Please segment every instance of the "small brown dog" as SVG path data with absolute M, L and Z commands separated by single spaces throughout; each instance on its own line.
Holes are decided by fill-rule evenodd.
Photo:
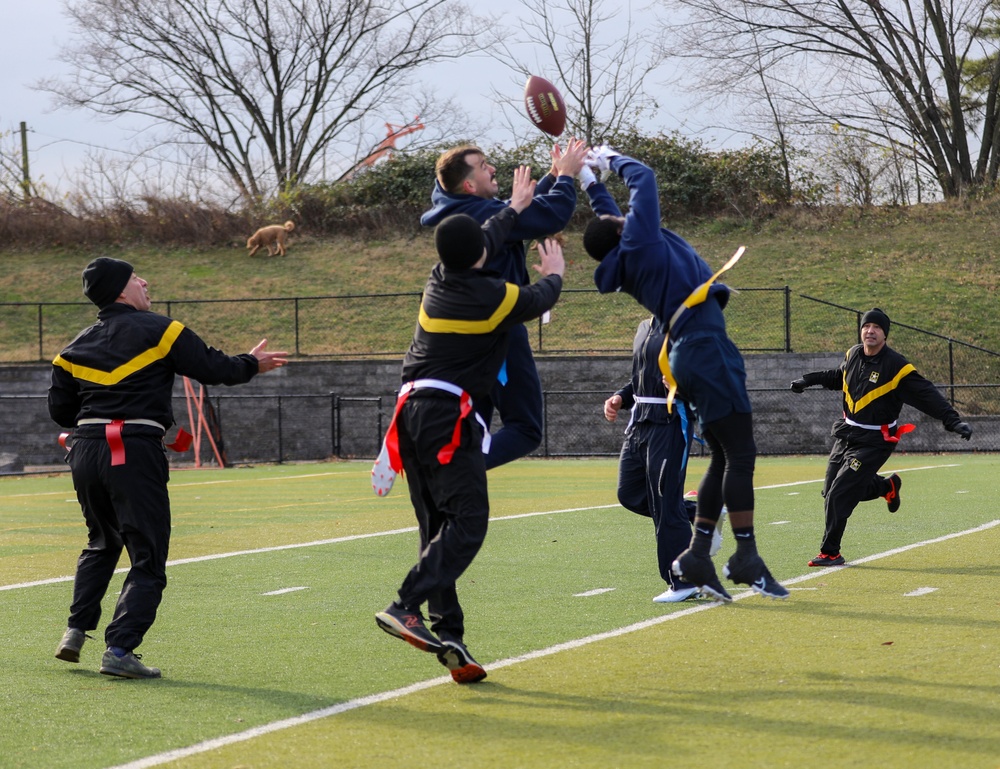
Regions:
M 287 234 L 295 228 L 294 222 L 286 221 L 284 225 L 272 225 L 263 227 L 257 230 L 247 241 L 247 248 L 251 249 L 248 255 L 252 257 L 262 246 L 267 248 L 268 255 L 272 256 L 276 253 L 282 256 L 286 255 L 285 245 Z

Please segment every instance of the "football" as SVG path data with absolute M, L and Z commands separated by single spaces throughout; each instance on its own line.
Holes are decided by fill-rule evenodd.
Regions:
M 528 79 L 525 85 L 524 94 L 525 106 L 528 117 L 534 125 L 550 136 L 557 137 L 564 132 L 566 121 L 566 113 L 565 104 L 561 95 L 554 85 L 544 78 L 532 75 Z

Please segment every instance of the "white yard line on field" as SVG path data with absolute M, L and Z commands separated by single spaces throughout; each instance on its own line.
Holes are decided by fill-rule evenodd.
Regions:
M 248 483 L 281 481 L 286 480 L 301 480 L 343 475 L 353 475 L 358 471 L 346 469 L 342 471 L 314 473 L 294 475 L 267 477 L 254 479 Z M 170 488 L 192 487 L 239 483 L 244 485 L 249 482 L 245 479 L 217 479 L 213 480 L 204 480 L 185 483 L 170 483 Z M 47 492 L 32 492 L 16 494 L 0 495 L 7 499 L 41 497 L 68 494 L 67 489 Z M 188 472 L 187 469 L 180 472 Z M 176 469 L 171 472 L 178 472 Z M 74 497 L 71 501 L 76 501 Z
M 166 566 L 170 567 L 249 555 L 254 555 L 303 548 L 328 545 L 357 540 L 415 532 L 416 526 L 398 529 L 353 535 L 306 542 L 220 553 L 168 561 Z M 491 518 L 492 522 L 559 514 L 605 509 L 618 508 L 618 504 L 594 506 L 531 512 Z M 0 592 L 10 590 L 63 583 L 73 581 L 74 577 L 70 575 L 8 585 L 0 585 Z M 822 483 L 823 479 L 754 487 L 757 490 L 777 489 L 792 486 L 816 483 Z M 946 464 L 899 470 L 893 472 L 909 472 L 919 470 L 928 470 L 960 466 L 956 464 Z M 126 573 L 128 568 L 117 569 L 115 573 Z M 296 477 L 317 477 L 328 473 Z M 279 478 L 259 480 L 281 480 Z
M 342 713 L 402 697 L 451 682 L 451 676 L 441 676 L 404 687 L 351 700 L 297 716 L 269 723 L 240 732 L 208 740 L 183 748 L 175 749 L 116 766 L 108 769 L 145 769 L 249 740 L 275 732 L 295 727 Z M 559 644 L 489 664 L 490 671 L 575 649 L 597 642 L 618 637 L 725 605 L 717 602 L 703 604 L 612 630 Z M 785 585 L 798 583 L 835 570 L 873 561 L 925 546 L 984 531 L 1000 525 L 1000 520 L 994 520 L 974 528 L 915 543 L 856 560 L 845 566 L 822 570 L 783 581 Z M 733 595 L 734 602 L 755 595 L 751 590 Z

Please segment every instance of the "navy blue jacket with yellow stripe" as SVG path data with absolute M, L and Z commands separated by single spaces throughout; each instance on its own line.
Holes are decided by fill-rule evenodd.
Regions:
M 48 397 L 49 416 L 62 427 L 74 427 L 81 418 L 154 420 L 168 429 L 174 422 L 171 400 L 175 375 L 180 374 L 207 385 L 233 385 L 245 383 L 258 373 L 258 362 L 251 354 L 229 356 L 207 345 L 193 332 L 175 320 L 152 312 L 138 310 L 123 303 L 115 303 L 100 310 L 97 323 L 83 330 L 54 360 Z
M 804 378 L 807 385 L 819 384 L 829 390 L 842 390 L 844 416 L 859 424 L 874 425 L 888 425 L 898 420 L 903 404 L 907 404 L 942 422 L 947 430 L 953 430 L 962 418 L 932 383 L 917 372 L 914 366 L 902 355 L 886 345 L 875 356 L 865 356 L 863 345 L 859 344 L 849 349 L 841 366 L 837 369 L 807 374 Z M 880 432 L 861 428 L 850 427 L 850 438 L 863 442 L 880 443 L 884 440 Z M 835 433 L 843 429 L 844 421 L 839 419 L 834 427 Z M 893 436 L 896 430 L 889 430 Z
M 625 218 L 621 241 L 601 261 L 594 274 L 595 283 L 600 293 L 623 291 L 631 295 L 666 325 L 693 291 L 712 277 L 713 270 L 681 236 L 661 226 L 659 195 L 655 174 L 650 167 L 628 156 L 619 155 L 610 159 L 611 169 L 621 177 L 629 191 L 629 208 Z M 620 210 L 603 184 L 595 183 L 586 188 L 592 208 L 597 215 L 620 216 Z M 708 296 L 714 298 L 723 309 L 729 300 L 730 290 L 725 284 L 716 282 L 708 289 Z M 693 318 L 693 313 L 682 314 L 671 329 L 671 338 L 678 338 L 681 328 Z
M 491 269 L 450 270 L 439 263 L 432 270 L 424 288 L 417 325 L 411 345 L 403 361 L 402 382 L 425 378 L 443 380 L 462 388 L 475 399 L 485 397 L 491 391 L 507 353 L 509 328 L 542 315 L 556 303 L 562 288 L 562 278 L 556 274 L 543 277 L 533 285 L 522 286 L 506 281 Z M 508 207 L 496 214 L 483 225 L 488 255 L 503 247 L 508 234 L 517 221 L 517 213 Z

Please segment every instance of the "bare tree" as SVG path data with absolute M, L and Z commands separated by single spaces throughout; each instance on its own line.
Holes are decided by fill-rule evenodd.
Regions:
M 658 70 L 667 58 L 657 41 L 655 25 L 636 26 L 628 3 L 623 17 L 621 7 L 615 3 L 609 11 L 605 0 L 520 0 L 527 13 L 518 24 L 523 35 L 507 35 L 497 56 L 523 77 L 533 74 L 546 77 L 559 88 L 567 104 L 567 132 L 593 143 L 606 133 L 611 135 L 636 124 L 642 115 L 657 108 L 657 101 L 648 89 L 650 75 Z M 519 50 L 521 44 L 535 52 L 533 57 L 525 57 Z M 518 105 L 514 111 L 523 116 L 523 109 Z M 511 103 L 506 97 L 496 94 L 497 98 Z
M 103 0 L 81 0 L 67 7 L 77 29 L 75 42 L 62 56 L 76 71 L 72 79 L 41 83 L 65 105 L 85 108 L 111 116 L 130 115 L 151 119 L 155 127 L 168 128 L 167 141 L 178 146 L 201 147 L 218 165 L 221 174 L 247 201 L 258 201 L 309 179 L 331 154 L 349 167 L 379 142 L 377 127 L 421 114 L 424 123 L 435 106 L 419 99 L 414 74 L 424 65 L 478 51 L 489 42 L 477 35 L 483 22 L 455 0 Z M 370 147 L 359 148 L 359 137 L 370 136 Z
M 19 149 L 13 141 L 13 131 L 0 131 L 0 200 L 5 200 L 12 203 L 24 198 L 23 181 L 21 177 L 21 171 Z
M 956 0 L 949 4 L 903 0 L 662 0 L 680 8 L 689 16 L 675 30 L 684 55 L 704 59 L 708 65 L 699 86 L 717 93 L 743 93 L 750 101 L 759 98 L 761 73 L 768 73 L 769 99 L 780 99 L 787 122 L 802 133 L 828 134 L 832 125 L 846 126 L 898 155 L 900 168 L 907 157 L 933 174 L 944 196 L 959 196 L 978 186 L 995 182 L 1000 138 L 996 100 L 1000 77 L 987 78 L 982 103 L 990 105 L 976 114 L 965 93 L 969 76 L 963 70 L 970 57 L 995 55 L 996 45 L 979 33 L 986 28 L 993 0 Z

